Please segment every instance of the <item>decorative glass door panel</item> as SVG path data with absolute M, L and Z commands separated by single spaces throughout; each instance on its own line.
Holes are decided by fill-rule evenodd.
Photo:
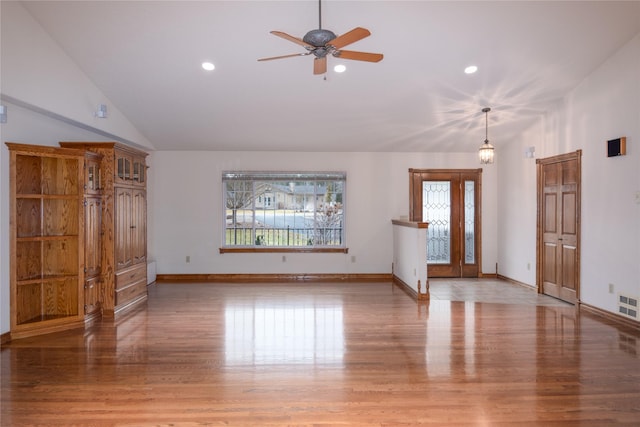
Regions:
M 464 185 L 464 256 L 464 264 L 475 264 L 475 182 L 472 180 L 465 180 Z
M 451 236 L 450 232 L 451 222 L 451 181 L 423 181 L 423 209 L 422 220 L 429 222 L 429 226 L 427 230 L 427 262 L 430 264 L 449 264 L 451 261 Z
M 428 222 L 427 237 L 427 260 L 430 277 L 478 277 L 480 260 L 479 227 L 480 217 L 479 200 L 480 176 L 481 170 L 418 170 L 410 169 L 411 220 Z

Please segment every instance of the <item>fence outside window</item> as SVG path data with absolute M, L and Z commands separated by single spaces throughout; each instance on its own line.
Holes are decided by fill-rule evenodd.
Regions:
M 224 172 L 222 177 L 224 204 L 224 238 L 223 247 L 230 248 L 238 247 L 266 249 L 270 247 L 285 248 L 345 248 L 345 194 L 346 174 L 339 172 L 310 173 L 254 172 Z

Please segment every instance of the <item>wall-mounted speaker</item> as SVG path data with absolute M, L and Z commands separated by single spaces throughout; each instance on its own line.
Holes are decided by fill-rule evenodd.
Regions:
M 619 138 L 607 141 L 607 157 L 613 157 L 617 156 L 626 155 L 626 137 Z

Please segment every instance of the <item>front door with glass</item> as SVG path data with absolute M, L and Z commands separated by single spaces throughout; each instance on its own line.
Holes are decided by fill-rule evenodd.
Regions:
M 480 261 L 480 205 L 480 185 L 481 169 L 475 170 L 424 170 L 410 169 L 411 220 L 429 222 L 427 234 L 427 262 L 430 277 L 478 277 Z

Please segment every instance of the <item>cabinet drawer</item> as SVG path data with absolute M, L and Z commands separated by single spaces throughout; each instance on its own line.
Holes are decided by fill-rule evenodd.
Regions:
M 116 306 L 120 306 L 130 301 L 147 292 L 146 286 L 147 286 L 145 278 L 123 289 L 116 290 Z
M 145 279 L 146 283 L 146 274 L 147 272 L 146 263 L 142 263 L 132 268 L 116 273 L 115 287 L 117 291 L 131 284 L 140 280 Z

